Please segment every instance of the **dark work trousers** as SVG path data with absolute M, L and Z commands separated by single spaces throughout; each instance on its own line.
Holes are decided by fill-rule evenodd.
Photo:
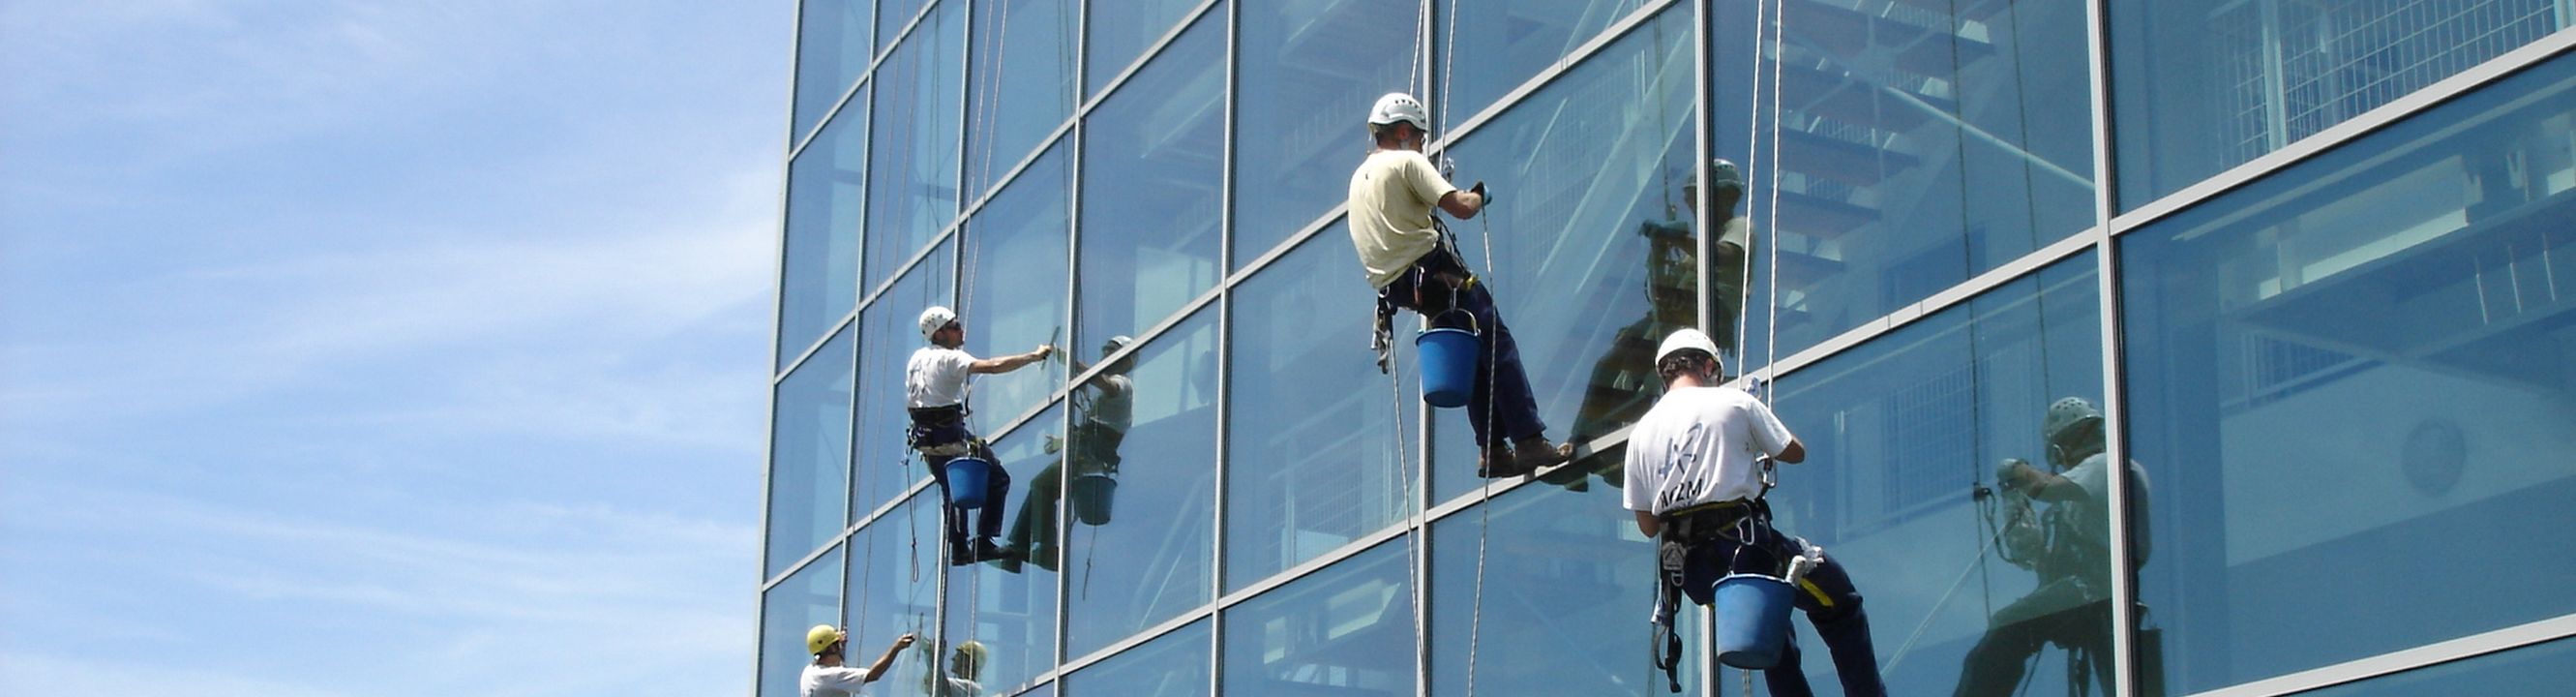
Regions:
M 1492 297 L 1481 279 L 1462 290 L 1454 290 L 1439 277 L 1445 273 L 1463 279 L 1472 277 L 1449 246 L 1444 245 L 1416 260 L 1412 266 L 1379 292 L 1380 311 L 1392 313 L 1389 307 L 1405 308 L 1432 318 L 1451 308 L 1464 310 L 1475 318 L 1480 347 L 1467 409 L 1470 425 L 1479 444 L 1487 446 L 1509 440 L 1542 435 L 1545 430 L 1513 337 L 1497 311 Z
M 1879 697 L 1887 694 L 1875 663 L 1875 653 L 1862 598 L 1842 565 L 1828 555 L 1820 565 L 1805 574 L 1794 591 L 1795 607 L 1802 611 L 1828 648 L 1847 697 Z M 1751 535 L 1743 542 L 1717 541 L 1716 560 L 1732 573 L 1752 573 L 1777 577 L 1783 572 L 1785 557 L 1805 553 L 1805 541 L 1781 533 L 1760 521 L 1751 521 L 1743 525 Z M 1794 626 L 1788 641 L 1784 642 L 1780 663 L 1763 672 L 1770 694 L 1780 697 L 1806 697 L 1813 694 L 1801 667 L 1801 656 Z
M 967 511 L 954 506 L 945 465 L 954 458 L 946 456 L 923 455 L 941 494 L 941 502 L 952 563 L 972 558 L 973 542 L 976 538 L 989 539 L 1001 534 L 1003 523 L 1003 510 L 1012 480 L 1000 461 L 984 444 L 977 440 L 972 454 L 991 463 L 985 486 L 984 505 L 975 510 L 974 533 L 970 536 L 967 525 Z
M 1970 651 L 1964 661 L 1962 678 L 1953 695 L 2011 695 L 2019 689 L 2030 659 L 2047 644 L 2054 643 L 2087 658 L 2104 695 L 2112 694 L 2111 603 L 2107 599 L 2089 602 L 2020 621 L 1994 626 Z M 2083 681 L 2087 676 L 2068 675 L 2069 682 Z

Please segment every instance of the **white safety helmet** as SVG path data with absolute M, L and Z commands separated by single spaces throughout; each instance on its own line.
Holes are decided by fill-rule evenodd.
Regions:
M 958 319 L 954 311 L 943 306 L 931 306 L 922 312 L 918 321 L 920 331 L 925 340 L 930 340 L 935 333 L 953 323 Z
M 1421 102 L 1410 95 L 1398 92 L 1386 94 L 1377 100 L 1370 111 L 1368 123 L 1373 127 L 1390 125 L 1399 122 L 1409 122 L 1419 130 L 1427 133 L 1431 130 L 1426 108 Z
M 1684 328 L 1671 333 L 1661 344 L 1656 355 L 1655 363 L 1659 365 L 1668 357 L 1682 350 L 1695 349 L 1706 353 L 1722 367 L 1722 359 L 1718 359 L 1718 348 L 1706 334 L 1695 328 Z
M 2077 428 L 2085 426 L 2099 426 L 2104 417 L 2100 410 L 2084 398 L 2069 396 L 2054 402 L 2046 412 L 2043 423 L 2043 437 L 2048 443 L 2063 445 L 2078 433 Z

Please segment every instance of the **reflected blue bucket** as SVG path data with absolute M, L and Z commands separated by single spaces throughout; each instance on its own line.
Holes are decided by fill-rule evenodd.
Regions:
M 1419 335 L 1416 340 L 1421 363 L 1420 372 L 1424 401 L 1434 407 L 1449 408 L 1465 406 L 1471 394 L 1479 345 L 1472 316 L 1452 309 L 1436 317 L 1432 323 L 1434 327 Z
M 960 509 L 976 509 L 984 505 L 989 471 L 993 464 L 985 460 L 973 457 L 958 457 L 944 464 L 951 506 Z
M 1105 525 L 1111 521 L 1114 508 L 1114 498 L 1118 482 L 1108 474 L 1092 473 L 1074 477 L 1069 494 L 1074 518 L 1081 523 L 1094 526 Z
M 1779 664 L 1782 646 L 1789 634 L 1790 611 L 1793 606 L 1793 588 L 1781 579 L 1755 574 L 1733 574 L 1720 579 L 1714 588 L 1715 642 L 1718 661 L 1727 666 L 1744 669 L 1767 669 Z

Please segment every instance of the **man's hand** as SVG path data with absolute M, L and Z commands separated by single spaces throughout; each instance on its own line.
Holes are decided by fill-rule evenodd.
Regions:
M 1488 189 L 1485 183 L 1480 180 L 1471 186 L 1469 191 L 1479 197 L 1479 208 L 1490 206 L 1493 201 L 1492 195 L 1488 193 Z
M 1043 360 L 1054 353 L 1054 347 L 1049 344 L 1040 344 L 1032 351 L 1032 355 L 1035 356 L 1035 360 Z
M 892 649 L 894 651 L 900 651 L 913 645 L 916 641 L 916 636 L 911 633 L 907 633 L 895 639 Z
M 1996 473 L 1999 485 L 2006 491 L 2020 490 L 2031 485 L 2037 478 L 2040 473 L 2025 460 L 2018 458 L 2007 458 L 1999 466 Z

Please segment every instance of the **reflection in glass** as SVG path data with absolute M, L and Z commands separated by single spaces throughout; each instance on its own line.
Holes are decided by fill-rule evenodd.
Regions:
M 965 345 L 970 354 L 986 357 L 1026 352 L 1036 345 L 1062 343 L 1066 331 L 1070 193 L 1070 148 L 1060 142 L 976 214 L 965 229 L 964 292 L 959 309 L 963 317 L 975 323 Z M 1035 407 L 1068 379 L 1062 363 L 1051 361 L 1007 373 L 976 376 L 970 425 L 978 433 L 991 433 Z
M 854 661 L 868 661 L 903 634 L 916 634 L 917 642 L 868 691 L 876 695 L 919 695 L 926 669 L 919 654 L 931 645 L 934 638 L 939 560 L 937 544 L 925 544 L 937 538 L 941 505 L 934 489 L 908 500 L 851 537 L 843 625 L 849 632 Z
M 1778 468 L 1778 485 L 1768 496 L 1778 529 L 1829 549 L 1865 594 L 1882 675 L 1891 694 L 2000 694 L 1982 679 L 1962 681 L 1972 648 L 1991 641 L 1979 660 L 2027 661 L 2028 673 L 2002 690 L 2045 695 L 2095 687 L 2089 666 L 2110 665 L 2101 649 L 2108 625 L 2032 626 L 2031 618 L 2060 619 L 2053 611 L 2094 599 L 2049 585 L 2078 577 L 2095 586 L 2110 573 L 2101 531 L 2108 521 L 2102 481 L 2088 480 L 2090 505 L 2049 502 L 2038 506 L 2054 520 L 2096 535 L 2074 540 L 2081 532 L 2041 528 L 2084 550 L 2060 556 L 2028 550 L 2002 532 L 2014 520 L 2004 509 L 1995 474 L 2007 457 L 2045 462 L 2048 407 L 2069 395 L 2099 405 L 2103 390 L 2098 262 L 2088 253 L 2065 260 L 1781 378 L 1773 402 L 1782 421 L 1806 444 L 1808 461 Z M 1804 662 L 1812 684 L 1836 682 L 1829 660 Z M 2003 643 L 2034 634 L 2060 642 Z M 2037 572 L 2015 564 L 2040 559 Z
M 973 9 L 973 57 L 969 73 L 967 164 L 968 201 L 980 195 L 1072 114 L 1075 92 L 1073 55 L 1079 5 L 1059 0 L 977 0 Z
M 861 107 L 837 119 L 790 164 L 784 241 L 776 367 L 783 370 L 824 331 L 849 313 L 856 303 L 867 128 L 866 110 Z M 867 89 L 862 88 L 854 103 L 865 106 Z
M 1584 695 L 1670 695 L 1665 676 L 1643 659 L 1648 630 L 1646 619 L 1656 600 L 1655 546 L 1640 535 L 1614 488 L 1578 493 L 1546 487 L 1524 487 L 1489 501 L 1490 512 L 1453 515 L 1433 524 L 1431 553 L 1431 695 L 1446 697 L 1467 696 L 1467 644 L 1476 645 L 1475 694 L 1484 697 Z M 1687 657 L 1705 655 L 1698 628 L 1699 612 L 1679 613 Z M 1699 694 L 1698 660 L 1683 660 L 1680 694 Z M 1591 456 L 1615 462 L 1625 456 L 1622 448 Z M 1484 545 L 1482 579 L 1478 578 L 1478 545 Z
M 1240 697 L 1291 697 L 1322 694 L 1399 696 L 1413 694 L 1416 680 L 1413 585 L 1407 573 L 1406 544 L 1390 541 L 1225 611 L 1223 694 Z
M 1591 368 L 1606 353 L 1616 351 L 1620 329 L 1653 311 L 1651 258 L 1655 238 L 1638 232 L 1645 223 L 1674 220 L 1687 213 L 1678 197 L 1693 174 L 1691 8 L 1677 5 L 1649 20 L 1501 117 L 1482 126 L 1453 149 L 1459 181 L 1487 181 L 1495 200 L 1478 219 L 1454 225 L 1462 255 L 1482 268 L 1515 338 L 1543 421 L 1561 436 L 1590 389 Z M 1477 444 L 1461 430 L 1435 420 L 1434 500 L 1452 497 L 1473 487 Z
M 955 286 L 954 242 L 943 244 L 861 312 L 857 418 L 851 510 L 865 513 L 896 499 L 907 488 L 929 474 L 907 441 L 910 419 L 906 409 L 905 366 L 913 351 L 927 344 L 916 325 L 924 307 L 951 304 Z
M 2070 396 L 2053 403 L 2041 419 L 2042 465 L 2021 457 L 2006 458 L 1995 472 L 1995 487 L 1974 492 L 1982 513 L 1997 526 L 1992 542 L 1998 559 L 2036 574 L 2037 588 L 1991 612 L 1989 632 L 1969 651 L 1955 695 L 2011 695 L 2019 686 L 2030 659 L 2049 645 L 2069 652 L 2069 680 L 2081 682 L 2088 672 L 2104 694 L 2114 694 L 2112 650 L 2111 477 L 2127 476 L 2126 496 L 2142 510 L 2150 497 L 2142 469 L 2134 462 L 2118 467 L 2106 451 L 2103 413 L 2087 398 Z M 2150 675 L 2161 670 L 2157 662 L 2144 662 L 2140 672 Z M 2138 692 L 2161 695 L 2161 689 Z
M 1164 36 L 1186 15 L 1201 4 L 1201 0 L 1113 0 L 1089 2 L 1086 24 L 1088 33 L 1085 96 L 1094 95 L 1125 70 L 1154 42 Z M 1210 15 L 1222 17 L 1225 10 L 1220 6 L 1210 11 Z
M 808 629 L 819 624 L 836 624 L 840 589 L 841 551 L 838 547 L 763 593 L 761 605 L 758 694 L 762 697 L 795 697 L 799 695 L 799 678 L 805 665 L 811 662 L 813 656 L 806 652 L 805 640 Z
M 2023 0 L 2016 2 L 1864 3 L 1887 10 L 1847 9 L 1848 3 L 1786 2 L 1779 26 L 1755 21 L 1752 3 L 1721 3 L 1713 24 L 1718 84 L 1712 96 L 1721 112 L 1740 112 L 1747 106 L 1776 118 L 1745 125 L 1740 116 L 1720 120 L 1719 139 L 1752 136 L 1747 213 L 1761 242 L 1749 330 L 1748 368 L 1782 358 L 1913 303 L 2095 224 L 2090 96 L 2085 0 Z
M 876 75 L 867 220 L 864 288 L 874 288 L 954 220 L 960 207 L 958 147 L 962 122 L 963 2 L 942 4 L 878 66 Z
M 872 58 L 871 47 L 874 11 L 874 0 L 802 0 L 797 24 L 798 32 L 795 63 L 795 89 L 793 110 L 793 132 L 799 138 L 810 129 L 860 75 L 865 72 Z M 864 114 L 864 99 L 852 102 L 860 106 L 855 110 Z
M 2556 0 L 2384 0 L 2373 2 L 2319 2 L 2312 0 L 2119 0 L 2108 3 L 2120 208 L 2130 210 L 2342 122 L 2571 25 L 2570 5 Z
M 1354 145 L 1364 132 L 1364 117 L 1378 95 L 1405 88 L 1415 23 L 1388 20 L 1385 6 L 1361 0 L 1330 0 L 1312 3 L 1248 3 L 1241 9 L 1235 163 L 1233 264 L 1237 267 L 1261 256 L 1344 200 L 1352 161 L 1364 150 Z
M 1055 664 L 1057 605 L 1056 551 L 1051 538 L 1033 546 L 1023 532 L 1030 529 L 1054 529 L 1059 470 L 1053 450 L 1061 428 L 1062 408 L 1048 411 L 990 446 L 1013 481 L 1028 483 L 1020 489 L 1008 545 L 1017 555 L 989 563 L 955 567 L 948 576 L 946 642 L 952 647 L 943 669 L 952 678 L 971 680 L 999 695 L 1029 684 Z M 981 656 L 962 665 L 952 654 L 974 641 Z M 991 501 L 987 507 L 1014 507 L 1009 501 Z M 925 652 L 924 660 L 941 652 Z
M 2576 685 L 2576 639 L 2563 638 L 2551 641 L 2305 693 L 2302 697 L 2409 697 L 2434 694 L 2472 695 L 2525 693 L 2549 685 Z
M 845 528 L 843 493 L 848 485 L 852 374 L 851 331 L 845 327 L 808 361 L 778 385 L 774 407 L 769 485 L 765 576 L 778 574 Z
M 1210 621 L 1202 619 L 1071 674 L 1064 682 L 1066 697 L 1190 697 L 1211 695 Z
M 2139 593 L 2164 631 L 2166 677 L 2177 693 L 2197 692 L 2348 661 L 2575 612 L 2576 547 L 2566 531 L 2576 526 L 2576 344 L 2576 232 L 2576 62 L 2560 57 L 2122 238 L 2132 454 L 2152 474 L 2157 490 L 2142 526 L 2156 542 L 2139 573 Z
M 1474 115 L 1623 18 L 1648 3 L 1643 0 L 1504 0 L 1493 3 L 1470 3 L 1465 14 L 1452 18 L 1455 2 L 1435 2 L 1434 63 L 1447 62 L 1433 79 L 1454 81 L 1443 92 L 1447 103 L 1432 104 L 1440 126 L 1454 125 Z
M 1074 339 L 1090 344 L 1113 335 L 1134 334 L 1151 327 L 1215 285 L 1218 275 L 1225 29 L 1223 11 L 1210 12 L 1085 120 L 1079 265 L 1080 329 Z
M 1707 333 L 1718 346 L 1724 376 L 1740 371 L 1734 333 L 1741 306 L 1749 227 L 1734 209 L 1742 194 L 1742 176 L 1736 165 L 1723 159 L 1711 161 L 1698 177 L 1687 178 L 1677 198 L 1683 206 L 1677 218 L 1645 221 L 1636 230 L 1647 242 L 1644 258 L 1646 309 L 1641 317 L 1618 330 L 1608 349 L 1595 359 L 1572 430 L 1573 441 L 1581 443 L 1615 432 L 1643 416 L 1661 392 L 1662 382 L 1654 367 L 1655 352 L 1664 338 L 1683 328 L 1696 328 L 1699 299 L 1698 276 L 1704 269 L 1715 281 L 1710 298 L 1713 319 Z M 1704 264 L 1699 258 L 1695 222 L 1700 181 L 1709 182 L 1720 237 L 1712 243 L 1712 257 Z M 1588 486 L 1582 477 L 1587 468 L 1576 467 L 1549 474 L 1545 480 L 1573 488 Z M 1612 486 L 1621 486 L 1620 461 L 1598 461 L 1604 481 Z
M 897 34 L 912 24 L 921 11 L 931 0 L 877 0 L 876 44 L 881 51 L 893 44 Z M 912 36 L 919 36 L 918 28 Z M 926 23 L 933 20 L 922 20 Z
M 1215 402 L 1217 386 L 1215 309 L 1209 308 L 1143 347 L 1129 378 L 1133 398 L 1126 408 L 1131 424 L 1116 440 L 1114 501 L 1128 504 L 1098 518 L 1105 524 L 1079 524 L 1066 531 L 1065 573 L 1070 581 L 1067 638 L 1070 655 L 1082 655 L 1211 600 Z M 1116 419 L 1112 401 L 1095 397 L 1078 401 L 1071 420 L 1080 424 Z M 1101 429 L 1085 428 L 1063 446 L 1072 453 L 1099 453 Z M 1099 392 L 1117 376 L 1105 374 L 1079 389 Z

